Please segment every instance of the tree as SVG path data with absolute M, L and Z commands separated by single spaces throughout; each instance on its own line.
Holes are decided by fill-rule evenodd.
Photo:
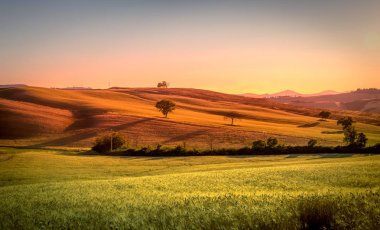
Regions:
M 157 84 L 158 89 L 159 88 L 168 88 L 169 84 L 168 82 L 164 81 L 160 82 Z
M 354 146 L 362 148 L 365 147 L 366 143 L 367 143 L 368 139 L 364 133 L 357 133 L 357 132 L 354 126 L 352 125 L 355 121 L 350 117 L 343 117 L 345 118 L 340 118 L 337 122 L 338 125 L 342 125 L 343 129 L 343 132 L 344 136 L 343 141 L 347 143 L 350 146 Z
M 224 119 L 227 120 L 227 119 L 229 120 L 230 118 L 231 122 L 231 126 L 235 125 L 234 124 L 234 122 L 236 119 L 240 119 L 243 118 L 243 115 L 239 113 L 232 111 L 224 113 Z
M 267 140 L 267 144 L 266 142 L 267 147 L 271 148 L 275 147 L 278 143 L 278 140 L 277 139 L 273 137 L 269 137 Z
M 355 142 L 357 138 L 357 132 L 355 128 L 356 127 L 350 126 L 349 126 L 345 129 L 344 130 L 344 137 L 343 141 L 347 143 L 347 144 L 351 146 L 355 145 Z
M 347 129 L 348 127 L 352 126 L 352 125 L 354 122 L 352 118 L 348 116 L 349 117 L 345 117 L 341 118 L 337 121 L 337 125 L 341 125 L 343 128 L 343 130 Z
M 356 138 L 356 145 L 361 148 L 365 147 L 366 143 L 367 143 L 368 139 L 364 133 L 359 133 Z
M 176 104 L 172 101 L 171 100 L 167 100 L 163 99 L 165 100 L 158 101 L 155 106 L 167 119 L 168 114 L 169 113 L 176 109 L 175 108 Z
M 110 152 L 110 151 L 119 149 L 126 145 L 127 145 L 127 141 L 123 135 L 119 133 L 115 132 L 113 132 L 113 133 L 101 136 L 96 139 L 95 142 L 94 147 L 93 145 L 92 150 L 99 152 Z
M 308 142 L 307 146 L 309 147 L 313 147 L 316 146 L 317 142 L 318 141 L 314 139 L 310 139 Z
M 327 111 L 322 111 L 317 115 L 322 118 L 322 120 L 329 118 L 331 114 L 331 112 Z

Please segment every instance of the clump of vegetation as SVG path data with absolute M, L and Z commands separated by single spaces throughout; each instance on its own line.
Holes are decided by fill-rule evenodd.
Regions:
M 168 88 L 169 84 L 168 82 L 164 81 L 160 82 L 157 84 L 158 89 L 159 88 Z
M 155 106 L 165 117 L 166 119 L 168 115 L 168 114 L 174 110 L 175 110 L 176 105 L 173 101 L 169 100 L 160 100 L 162 101 L 158 101 Z
M 327 111 L 322 111 L 317 115 L 322 118 L 321 119 L 323 122 L 326 118 L 327 119 L 331 116 L 331 112 Z
M 269 148 L 273 148 L 278 145 L 278 141 L 277 139 L 273 137 L 269 137 L 266 142 L 266 146 Z
M 316 146 L 317 142 L 317 140 L 315 139 L 310 139 L 307 144 L 307 146 L 311 148 Z
M 337 125 L 341 125 L 343 127 L 343 131 L 344 130 L 353 125 L 354 122 L 355 124 L 355 121 L 351 118 L 353 117 L 346 116 L 348 117 L 339 118 L 341 119 L 337 120 Z
M 256 140 L 258 141 L 253 141 L 252 145 L 252 149 L 258 149 L 256 150 L 264 149 L 266 146 L 266 142 L 262 140 Z
M 364 133 L 359 133 L 356 138 L 356 144 L 357 146 L 362 148 L 365 147 L 366 143 L 367 143 L 368 139 Z
M 343 129 L 343 132 L 344 136 L 343 141 L 349 145 L 347 146 L 363 148 L 366 144 L 368 139 L 364 133 L 358 133 L 353 125 L 355 121 L 350 117 L 342 117 L 344 118 L 340 118 L 337 122 L 337 125 L 341 125 Z
M 122 148 L 123 147 L 127 144 L 127 140 L 126 139 L 122 134 L 116 132 L 112 132 L 114 133 L 104 135 L 99 137 L 95 140 L 95 143 L 91 150 L 93 150 L 97 152 L 112 152 L 113 150 L 117 150 Z
M 269 137 L 266 141 L 260 140 L 254 141 L 252 144 L 252 150 L 257 151 L 268 149 L 272 149 L 278 145 L 278 141 L 277 139 L 273 137 Z

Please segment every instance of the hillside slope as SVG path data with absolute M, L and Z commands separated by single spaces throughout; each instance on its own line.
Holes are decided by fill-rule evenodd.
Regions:
M 174 146 L 179 144 L 197 148 L 239 147 L 250 144 L 253 140 L 270 136 L 276 136 L 282 143 L 304 144 L 311 138 L 317 138 L 322 144 L 341 144 L 342 135 L 333 119 L 323 123 L 315 117 L 309 116 L 317 114 L 319 110 L 315 109 L 283 104 L 263 99 L 257 99 L 220 93 L 204 90 L 175 88 L 169 89 L 147 88 L 117 88 L 105 90 L 66 90 L 29 87 L 12 88 L 0 89 L 0 145 L 89 147 L 98 135 L 111 131 L 118 131 L 126 135 L 131 146 L 154 146 L 158 144 Z M 380 142 L 380 126 L 373 125 L 380 121 L 380 114 L 340 111 L 333 111 L 333 117 L 339 117 L 349 115 L 362 122 L 357 123 L 358 130 L 367 133 L 371 143 Z M 177 104 L 177 109 L 165 120 L 154 107 L 156 101 L 164 98 L 173 99 Z M 223 119 L 223 114 L 228 111 L 236 111 L 244 115 L 244 119 L 237 121 L 236 126 L 229 126 L 227 121 Z
M 350 110 L 363 112 L 380 113 L 380 90 L 373 89 L 371 90 L 359 90 L 347 93 L 344 93 L 333 95 L 314 96 L 308 97 L 283 97 L 271 98 L 270 100 L 282 103 L 287 103 L 298 106 L 310 107 L 331 109 L 340 110 Z

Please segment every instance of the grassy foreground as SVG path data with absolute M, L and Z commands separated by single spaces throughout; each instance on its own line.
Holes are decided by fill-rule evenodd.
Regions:
M 380 155 L 348 155 L 341 154 L 266 156 L 214 156 L 192 157 L 129 157 L 83 156 L 79 152 L 51 150 L 22 150 L 7 148 L 0 148 L 0 229 L 66 228 L 85 229 L 91 228 L 160 229 L 296 229 L 313 226 L 322 226 L 343 229 L 380 229 Z

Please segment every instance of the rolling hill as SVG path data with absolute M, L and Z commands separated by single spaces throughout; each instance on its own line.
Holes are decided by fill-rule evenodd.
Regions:
M 296 144 L 304 144 L 311 138 L 317 138 L 320 144 L 328 144 L 333 145 L 341 143 L 342 135 L 339 128 L 334 120 L 320 121 L 315 116 L 321 110 L 276 102 L 264 99 L 251 98 L 198 89 L 176 88 L 163 89 L 157 88 L 113 88 L 105 90 L 67 90 L 32 87 L 0 88 L 0 145 L 39 147 L 53 146 L 76 147 L 90 147 L 97 136 L 108 132 L 115 131 L 121 132 L 128 138 L 130 146 L 149 146 L 153 147 L 159 144 L 167 146 L 184 145 L 191 148 L 206 148 L 239 147 L 249 145 L 254 140 L 275 136 L 283 143 Z M 359 121 L 356 125 L 359 131 L 365 132 L 368 136 L 371 144 L 380 142 L 380 114 L 348 111 L 333 111 L 333 119 L 348 115 Z M 164 98 L 173 99 L 177 104 L 177 109 L 166 119 L 153 107 L 156 101 Z M 223 114 L 229 111 L 235 111 L 244 115 L 244 119 L 238 120 L 235 126 L 230 126 L 228 121 L 223 119 Z
M 251 97 L 254 98 L 266 98 L 285 97 L 309 97 L 313 96 L 332 95 L 339 94 L 338 92 L 331 90 L 326 90 L 318 93 L 310 94 L 305 94 L 299 93 L 295 91 L 291 90 L 285 90 L 283 91 L 271 94 L 259 94 L 249 93 L 241 94 L 241 96 Z
M 372 89 L 364 90 L 366 89 L 351 92 L 332 95 L 313 96 L 307 97 L 283 97 L 269 98 L 272 100 L 278 102 L 291 104 L 301 106 L 310 107 L 331 109 L 340 110 L 349 110 L 365 112 L 380 113 L 380 90 Z

